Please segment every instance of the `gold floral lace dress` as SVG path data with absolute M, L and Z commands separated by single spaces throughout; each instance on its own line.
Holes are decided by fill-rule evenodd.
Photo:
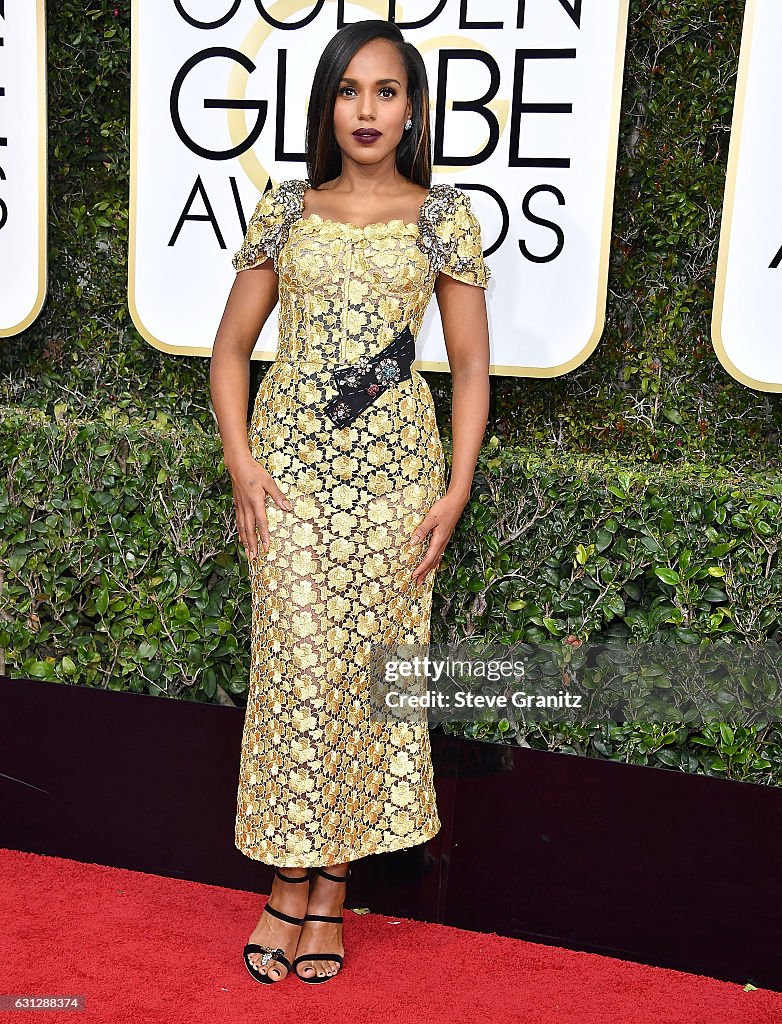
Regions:
M 409 544 L 410 535 L 445 489 L 445 463 L 430 389 L 418 371 L 384 391 L 349 425 L 337 427 L 323 408 L 338 393 L 331 374 L 336 368 L 377 354 L 406 326 L 417 336 L 439 272 L 485 289 L 491 273 L 483 260 L 480 228 L 466 194 L 452 184 L 434 184 L 422 205 L 417 224 L 397 220 L 360 226 L 303 214 L 306 179 L 281 182 L 260 198 L 233 264 L 238 273 L 272 259 L 279 279 L 278 350 L 258 389 L 249 430 L 250 448 L 294 506 L 287 512 L 267 498 L 270 548 L 248 563 L 252 598 L 251 672 L 242 741 L 235 832 L 235 845 L 245 856 L 270 864 L 296 866 L 330 865 L 421 844 L 440 831 L 427 724 L 388 723 L 369 713 L 369 650 L 373 643 L 414 644 L 429 643 L 433 572 L 418 589 L 409 578 L 429 543 Z

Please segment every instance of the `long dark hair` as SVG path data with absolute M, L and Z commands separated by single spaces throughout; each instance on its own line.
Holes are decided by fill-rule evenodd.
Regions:
M 328 42 L 319 60 L 313 80 L 307 117 L 305 146 L 308 178 L 313 188 L 338 176 L 342 169 L 342 156 L 333 130 L 333 112 L 340 81 L 354 54 L 365 44 L 375 38 L 386 38 L 395 45 L 404 63 L 408 81 L 408 96 L 411 100 L 413 128 L 404 132 L 396 151 L 396 165 L 400 173 L 413 182 L 425 188 L 431 187 L 431 165 L 428 80 L 423 58 L 415 46 L 405 41 L 399 28 L 391 21 L 370 19 L 344 26 Z

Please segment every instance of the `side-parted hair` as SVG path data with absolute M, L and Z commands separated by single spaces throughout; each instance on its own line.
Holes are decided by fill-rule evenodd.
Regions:
M 354 54 L 366 43 L 376 38 L 386 38 L 395 45 L 403 61 L 408 79 L 408 97 L 411 101 L 413 128 L 404 132 L 396 151 L 396 164 L 399 172 L 411 181 L 425 188 L 430 188 L 432 171 L 428 80 L 423 58 L 415 46 L 405 41 L 400 29 L 391 21 L 370 19 L 344 26 L 330 39 L 321 55 L 314 75 L 307 116 L 305 146 L 308 178 L 313 189 L 338 176 L 342 169 L 342 156 L 333 130 L 333 112 L 341 79 Z

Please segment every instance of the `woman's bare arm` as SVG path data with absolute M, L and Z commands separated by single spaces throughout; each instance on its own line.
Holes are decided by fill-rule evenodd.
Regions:
M 249 559 L 257 554 L 256 525 L 259 529 L 264 547 L 268 551 L 269 535 L 266 514 L 266 495 L 270 494 L 280 507 L 290 509 L 289 503 L 266 470 L 251 455 L 247 430 L 250 357 L 261 330 L 278 301 L 278 280 L 271 258 L 259 265 L 236 274 L 215 339 L 210 367 L 210 390 L 223 446 L 225 465 L 232 479 L 239 534 Z
M 210 370 L 210 389 L 224 451 L 224 461 L 228 470 L 251 457 L 246 427 L 248 413 L 250 357 L 262 329 L 278 300 L 278 280 L 270 258 L 260 266 L 237 273 L 229 294 L 225 308 L 214 342 Z
M 445 496 L 434 504 L 411 538 L 416 544 L 431 532 L 427 553 L 413 572 L 413 580 L 419 583 L 433 567 L 439 565 L 444 550 L 468 500 L 476 464 L 488 418 L 490 392 L 489 383 L 489 339 L 485 292 L 480 286 L 463 283 L 441 272 L 435 284 L 435 292 L 441 316 L 452 379 L 452 464 L 450 478 Z
M 489 375 L 490 354 L 487 311 L 484 291 L 480 286 L 465 284 L 440 273 L 436 283 L 435 291 L 441 315 L 452 381 L 452 465 L 448 492 L 466 504 L 468 500 L 478 456 L 488 420 L 490 394 Z

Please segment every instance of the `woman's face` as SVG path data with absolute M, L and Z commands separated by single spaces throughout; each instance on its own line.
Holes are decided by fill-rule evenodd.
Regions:
M 344 155 L 362 164 L 374 164 L 380 162 L 396 149 L 404 133 L 404 123 L 411 114 L 412 106 L 407 96 L 407 80 L 402 59 L 394 45 L 386 39 L 379 38 L 371 41 L 359 49 L 349 63 L 339 84 L 334 109 L 334 129 L 337 142 Z

